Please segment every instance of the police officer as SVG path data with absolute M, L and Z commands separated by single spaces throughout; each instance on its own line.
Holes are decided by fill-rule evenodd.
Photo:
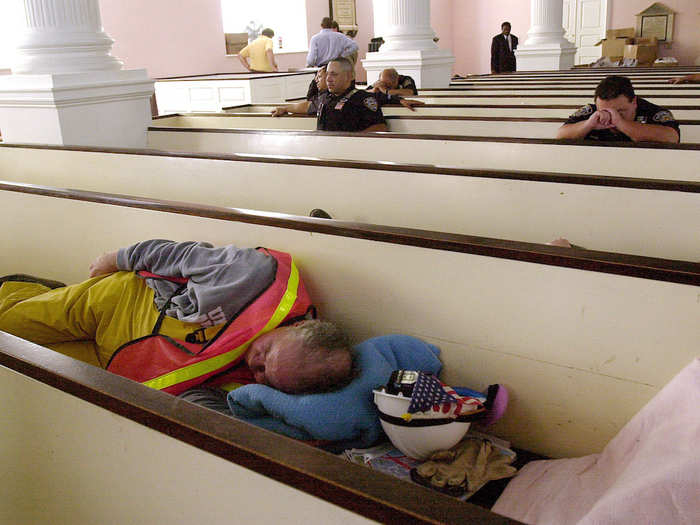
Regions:
M 625 76 L 609 76 L 602 80 L 596 88 L 594 100 L 596 104 L 588 104 L 569 117 L 558 131 L 557 138 L 577 139 L 582 138 L 606 141 L 644 141 L 678 143 L 680 139 L 679 125 L 669 110 L 635 96 L 631 81 Z
M 389 68 L 383 70 L 380 74 L 379 79 L 367 90 L 373 92 L 382 92 L 388 95 L 410 96 L 414 96 L 418 94 L 417 88 L 414 80 L 409 76 L 400 75 L 395 68 Z
M 350 132 L 359 131 L 386 131 L 387 127 L 377 99 L 373 94 L 363 90 L 357 90 L 353 85 L 353 70 L 352 65 L 347 59 L 339 58 L 329 62 L 327 66 L 326 81 L 329 92 L 319 94 L 317 110 L 317 130 L 332 131 L 346 131 Z

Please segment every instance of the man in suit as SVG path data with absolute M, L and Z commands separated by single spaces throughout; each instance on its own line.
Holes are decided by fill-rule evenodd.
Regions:
M 518 44 L 518 37 L 511 34 L 511 24 L 508 22 L 504 22 L 501 26 L 503 32 L 493 37 L 491 49 L 491 74 L 495 73 L 512 72 L 516 70 L 516 59 L 514 52 Z

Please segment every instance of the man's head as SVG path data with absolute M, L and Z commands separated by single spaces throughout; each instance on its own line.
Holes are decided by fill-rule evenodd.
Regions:
M 389 89 L 397 89 L 399 80 L 399 75 L 395 68 L 389 68 L 383 70 L 380 75 L 379 80 L 385 84 Z
M 338 22 L 334 20 L 333 20 L 331 24 L 331 28 L 336 32 L 340 32 L 340 28 Z
M 321 28 L 324 29 L 331 29 L 332 27 L 332 19 L 329 17 L 324 17 L 321 22 Z
M 326 81 L 326 66 L 324 66 L 318 70 L 315 77 L 315 81 L 317 88 L 319 92 L 327 91 L 328 87 Z
M 351 85 L 353 78 L 353 67 L 350 61 L 342 57 L 330 61 L 327 65 L 326 81 L 329 91 L 336 95 L 344 93 Z
M 331 323 L 313 320 L 300 322 L 293 325 L 278 328 L 259 337 L 250 346 L 246 354 L 245 359 L 257 382 L 291 394 L 323 392 L 342 387 L 352 379 L 353 369 L 353 359 L 347 338 L 341 330 Z
M 501 26 L 503 36 L 504 35 L 509 35 L 511 31 L 511 25 L 510 23 L 506 21 L 507 22 L 503 22 Z
M 274 31 L 270 28 L 265 28 L 264 30 L 263 28 L 262 35 L 263 35 L 270 38 L 274 37 Z
M 599 83 L 595 91 L 595 96 L 594 100 L 598 110 L 603 110 L 614 111 L 620 114 L 623 119 L 630 121 L 634 120 L 636 114 L 637 102 L 633 87 L 630 81 L 627 77 L 619 76 L 608 76 Z

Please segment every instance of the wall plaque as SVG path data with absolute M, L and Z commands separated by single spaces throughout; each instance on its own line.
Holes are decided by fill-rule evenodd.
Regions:
M 357 24 L 356 9 L 356 0 L 329 0 L 330 17 L 338 23 L 341 31 L 349 36 L 354 37 L 357 33 L 358 28 Z
M 653 4 L 645 10 L 637 14 L 636 35 L 642 38 L 649 38 L 656 37 L 659 42 L 671 43 L 673 38 L 673 29 L 675 12 L 660 2 Z

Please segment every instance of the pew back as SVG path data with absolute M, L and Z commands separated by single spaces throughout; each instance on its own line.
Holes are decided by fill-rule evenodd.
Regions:
M 413 134 L 438 134 L 460 136 L 483 137 L 552 138 L 556 136 L 557 129 L 564 123 L 565 119 L 543 118 L 494 118 L 408 114 L 387 116 L 386 120 L 390 132 Z M 205 117 L 199 122 L 213 123 L 215 127 L 238 129 L 267 129 L 312 130 L 316 128 L 316 119 L 312 116 L 299 115 L 280 117 L 273 117 L 268 114 L 244 113 L 229 113 L 209 118 Z M 700 121 L 681 121 L 681 141 L 689 143 L 700 142 Z M 154 120 L 150 129 L 161 127 L 174 121 L 176 127 L 191 127 L 197 117 L 197 114 L 186 114 L 180 119 L 171 117 Z
M 134 192 L 140 195 L 306 215 L 311 209 L 320 207 L 341 219 L 544 243 L 561 235 L 589 248 L 689 260 L 700 259 L 700 247 L 688 241 L 689 229 L 700 222 L 699 183 L 696 172 L 695 182 L 664 181 L 650 172 L 646 180 L 616 177 L 585 177 L 567 174 L 483 170 L 473 171 L 442 169 L 434 166 L 388 165 L 380 163 L 333 163 L 305 158 L 261 156 L 265 137 L 269 148 L 279 147 L 279 137 L 236 134 L 215 134 L 203 141 L 210 145 L 219 137 L 246 138 L 255 155 L 213 156 L 113 153 L 64 149 L 0 148 L 0 166 L 11 180 L 112 192 Z M 335 136 L 327 148 L 337 147 L 346 137 Z M 301 145 L 314 137 L 296 137 Z
M 509 104 L 532 105 L 573 104 L 581 106 L 593 102 L 591 94 L 584 95 L 492 95 L 475 94 L 462 96 L 446 95 L 419 95 L 415 98 L 429 104 L 482 104 L 486 103 L 497 105 Z M 700 101 L 700 97 L 693 95 L 655 95 L 644 98 L 653 103 L 665 107 L 670 105 L 679 106 L 697 106 Z
M 51 197 L 15 192 L 5 183 L 0 213 L 6 226 L 0 235 L 4 245 L 13 247 L 12 256 L 0 260 L 1 272 L 23 271 L 76 281 L 85 277 L 87 262 L 104 251 L 148 237 L 207 240 L 216 244 L 262 245 L 292 252 L 324 317 L 342 324 L 357 340 L 384 333 L 408 332 L 442 347 L 446 383 L 481 388 L 498 381 L 512 392 L 508 415 L 497 424 L 495 431 L 518 446 L 555 456 L 578 455 L 600 450 L 616 431 L 695 355 L 700 334 L 698 292 L 700 265 L 629 257 L 635 277 L 580 269 L 621 272 L 614 255 L 451 235 L 340 223 L 323 220 L 241 212 L 182 204 L 50 190 Z M 677 268 L 674 275 L 688 285 L 639 277 L 672 275 L 662 268 Z M 46 224 L 83 226 L 46 228 Z M 43 188 L 21 189 L 41 193 Z
M 381 110 L 385 116 L 442 116 L 482 117 L 543 118 L 566 118 L 581 107 L 577 105 L 564 105 L 532 106 L 477 104 L 433 104 L 415 107 L 413 112 L 401 105 L 384 105 Z M 268 115 L 280 104 L 262 105 L 258 104 L 223 108 L 225 113 L 242 116 L 254 114 L 263 114 Z M 696 106 L 666 106 L 670 110 L 678 120 L 700 120 L 700 105 Z M 154 126 L 160 118 L 169 118 L 169 116 L 164 116 L 154 120 Z

